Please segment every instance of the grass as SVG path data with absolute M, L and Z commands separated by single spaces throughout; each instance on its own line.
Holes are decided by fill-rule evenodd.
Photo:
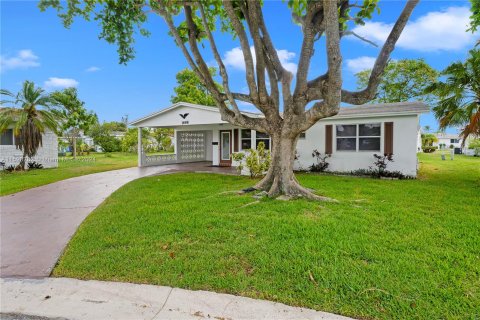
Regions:
M 87 156 L 78 156 L 76 160 L 71 157 L 59 157 L 59 164 L 58 168 L 54 168 L 10 173 L 4 172 L 0 172 L 0 196 L 10 194 L 35 187 L 70 178 L 83 175 L 100 172 L 131 167 L 137 165 L 137 155 L 129 153 L 113 153 L 109 154 L 97 153 L 92 153 Z
M 321 194 L 338 199 L 340 203 L 322 203 L 300 200 L 288 202 L 266 199 L 256 202 L 251 196 L 225 192 L 252 185 L 252 181 L 244 177 L 186 173 L 144 178 L 130 183 L 117 191 L 89 216 L 79 229 L 53 272 L 53 276 L 145 283 L 195 289 L 203 289 L 277 301 L 296 306 L 303 306 L 363 319 L 478 319 L 480 315 L 480 158 L 457 156 L 454 161 L 441 161 L 438 155 L 421 155 L 421 172 L 418 180 L 380 180 L 365 178 L 303 174 L 298 177 L 304 185 L 318 190 Z

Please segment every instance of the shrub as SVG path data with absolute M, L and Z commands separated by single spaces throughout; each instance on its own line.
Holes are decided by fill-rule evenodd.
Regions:
M 101 147 L 104 152 L 116 152 L 121 151 L 121 141 L 118 139 L 114 137 L 109 135 L 104 135 L 106 136 L 100 136 L 95 139 L 95 143 Z
M 29 170 L 38 169 L 43 169 L 43 165 L 40 163 L 33 161 L 32 162 L 28 162 L 28 168 Z
M 437 150 L 437 146 L 424 146 L 423 148 L 423 152 L 426 153 L 432 153 L 436 151 Z
M 3 169 L 7 172 L 11 172 L 15 171 L 15 166 L 13 165 L 11 165 L 4 168 L 6 169 Z
M 323 172 L 328 168 L 329 164 L 326 160 L 332 156 L 328 154 L 323 155 L 316 149 L 312 151 L 312 156 L 315 160 L 316 158 L 316 163 L 312 164 L 309 168 L 311 172 Z
M 245 159 L 245 153 L 241 152 L 236 152 L 238 153 L 232 153 L 232 159 L 237 162 L 238 162 L 238 164 L 236 168 L 238 172 L 238 174 L 241 174 L 244 168 L 244 164 L 243 160 Z
M 480 148 L 480 139 L 475 139 L 471 141 L 468 145 L 468 149 L 473 149 Z
M 383 155 L 374 154 L 375 162 L 374 160 L 374 165 L 376 168 L 376 169 L 378 176 L 383 176 L 384 173 L 389 162 L 394 162 L 393 159 L 393 154 Z M 372 167 L 369 168 L 372 169 Z
M 248 169 L 249 174 L 251 178 L 255 178 L 260 176 L 264 174 L 268 170 L 270 166 L 271 158 L 270 151 L 265 149 L 265 145 L 262 141 L 257 145 L 257 149 L 249 149 L 246 154 L 244 153 L 234 153 L 232 156 L 233 160 L 238 161 L 237 171 L 238 170 L 240 174 L 245 167 Z

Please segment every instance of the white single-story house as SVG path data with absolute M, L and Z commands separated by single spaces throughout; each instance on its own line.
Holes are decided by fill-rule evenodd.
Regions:
M 38 150 L 37 155 L 31 159 L 29 157 L 26 162 L 36 162 L 42 164 L 44 168 L 52 168 L 58 166 L 58 142 L 57 135 L 51 131 L 47 130 L 42 136 L 42 145 Z M 5 167 L 12 165 L 18 165 L 23 155 L 23 151 L 16 148 L 15 141 L 16 138 L 12 129 L 8 129 L 0 135 L 0 161 L 5 163 Z
M 453 149 L 455 153 L 461 153 L 472 156 L 475 155 L 475 150 L 469 147 L 471 142 L 477 138 L 473 135 L 470 135 L 465 142 L 462 147 L 463 141 L 459 134 L 447 133 L 441 132 L 439 133 L 435 133 L 436 138 L 437 136 L 438 141 L 433 143 L 433 146 L 437 146 L 439 150 L 446 150 Z
M 438 141 L 433 143 L 433 145 L 438 147 L 438 149 L 447 149 L 462 148 L 462 140 L 458 134 L 444 133 L 436 133 L 435 136 L 437 137 Z
M 398 103 L 354 106 L 356 107 L 342 107 L 337 115 L 321 120 L 300 136 L 297 146 L 298 159 L 295 164 L 296 169 L 306 169 L 315 162 L 311 152 L 316 149 L 323 154 L 330 154 L 328 170 L 346 172 L 358 169 L 368 169 L 374 162 L 373 154 L 393 154 L 393 162 L 388 165 L 387 170 L 399 171 L 406 175 L 415 176 L 417 172 L 417 143 L 419 131 L 419 118 L 421 114 L 429 112 L 428 106 L 420 102 L 404 102 Z M 180 102 L 129 123 L 139 129 L 139 166 L 145 166 L 185 162 L 208 161 L 215 166 L 235 166 L 231 154 L 255 148 L 261 140 L 269 149 L 270 139 L 267 134 L 246 128 L 237 127 L 221 119 L 220 111 L 215 107 Z M 141 143 L 141 128 L 150 128 L 153 127 L 166 127 L 175 129 L 175 154 L 154 155 L 150 156 L 144 153 Z M 249 117 L 263 117 L 261 114 L 245 112 Z

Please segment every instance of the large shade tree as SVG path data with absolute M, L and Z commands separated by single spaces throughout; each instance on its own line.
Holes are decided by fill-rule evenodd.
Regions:
M 435 101 L 435 95 L 426 93 L 425 89 L 432 84 L 437 81 L 438 76 L 438 72 L 430 66 L 422 59 L 403 59 L 389 62 L 377 90 L 377 94 L 373 101 L 381 103 L 389 103 L 409 101 L 413 100 L 422 101 L 430 104 Z M 368 86 L 371 70 L 367 69 L 356 74 L 358 87 L 361 89 Z
M 419 0 L 407 1 L 378 55 L 367 85 L 363 90 L 355 92 L 342 89 L 342 58 L 340 42 L 343 37 L 354 34 L 351 28 L 354 24 L 361 24 L 371 17 L 377 6 L 378 0 L 365 0 L 360 3 L 348 0 L 324 1 L 290 0 L 286 2 L 292 12 L 293 20 L 300 25 L 303 34 L 297 71 L 295 75 L 283 66 L 263 15 L 262 1 L 230 0 L 179 1 L 161 0 L 90 1 L 85 3 L 69 0 L 64 7 L 60 1 L 44 0 L 40 2 L 40 9 L 55 7 L 67 28 L 76 16 L 99 21 L 102 27 L 100 37 L 111 43 L 117 43 L 120 62 L 125 63 L 134 57 L 134 36 L 136 32 L 149 35 L 143 26 L 151 13 L 161 16 L 165 21 L 172 36 L 189 64 L 213 96 L 223 119 L 235 125 L 268 133 L 272 139 L 271 156 L 271 165 L 265 176 L 254 188 L 268 191 L 269 196 L 284 194 L 288 196 L 303 196 L 320 199 L 298 183 L 293 172 L 296 145 L 299 135 L 321 119 L 338 114 L 340 103 L 363 104 L 374 98 L 378 84 L 398 39 Z M 231 91 L 228 74 L 217 46 L 215 28 L 234 34 L 240 45 L 246 68 L 245 76 L 248 89 L 248 94 Z M 203 54 L 202 46 L 209 47 L 216 63 L 222 80 L 223 91 L 216 86 Z M 264 118 L 252 117 L 242 114 L 237 101 L 251 103 L 263 113 Z M 312 59 L 319 59 L 325 57 L 327 68 L 324 74 L 308 75 Z M 326 37 L 324 54 L 315 46 L 322 37 Z
M 171 103 L 185 102 L 203 105 L 212 106 L 216 105 L 215 99 L 210 93 L 208 89 L 202 82 L 196 72 L 190 69 L 186 68 L 177 73 L 176 77 L 177 85 L 174 89 L 175 94 L 171 98 Z M 217 70 L 213 67 L 209 67 L 212 78 L 216 74 Z M 217 83 L 216 85 L 221 92 L 222 88 L 221 85 Z
M 25 81 L 22 86 L 21 90 L 16 94 L 4 89 L 0 90 L 1 95 L 9 97 L 8 100 L 2 100 L 0 104 L 7 106 L 0 108 L 0 134 L 11 128 L 15 136 L 15 144 L 17 148 L 23 151 L 22 157 L 19 164 L 16 168 L 18 170 L 25 170 L 26 159 L 34 157 L 37 153 L 43 142 L 43 135 L 47 129 L 57 133 L 58 125 L 58 119 L 51 109 L 52 99 L 43 89 L 36 87 L 34 83 L 30 81 Z

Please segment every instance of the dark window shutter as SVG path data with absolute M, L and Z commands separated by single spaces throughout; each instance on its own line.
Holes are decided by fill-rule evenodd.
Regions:
M 393 153 L 393 122 L 385 122 L 384 125 L 384 154 L 387 155 L 392 155 Z
M 333 132 L 332 125 L 326 125 L 325 128 L 325 154 L 332 154 L 332 153 L 333 147 L 332 149 Z
M 238 152 L 239 148 L 239 129 L 234 129 L 234 141 L 233 146 L 234 152 Z

